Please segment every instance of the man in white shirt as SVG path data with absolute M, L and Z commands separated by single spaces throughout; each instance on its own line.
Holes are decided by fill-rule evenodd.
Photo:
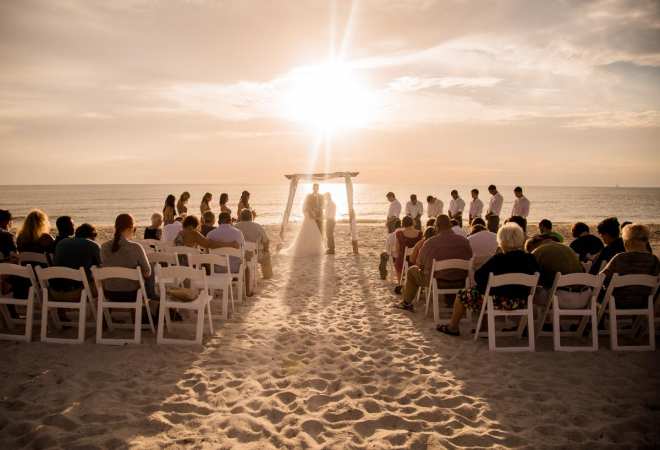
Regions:
M 259 250 L 259 258 L 258 263 L 261 265 L 263 278 L 268 279 L 272 278 L 272 266 L 269 248 L 270 242 L 267 233 L 263 227 L 254 221 L 254 215 L 252 209 L 243 208 L 239 216 L 239 221 L 234 226 L 243 233 L 245 241 L 256 243 Z M 250 260 L 258 256 L 246 251 L 246 259 Z
M 472 200 L 469 207 L 469 225 L 472 225 L 472 221 L 476 218 L 481 218 L 483 210 L 483 202 L 478 198 L 479 194 L 478 188 L 477 190 L 476 188 L 471 190 L 471 194 Z
M 173 242 L 175 240 L 179 233 L 183 229 L 182 222 L 182 217 L 177 217 L 173 223 L 165 225 L 163 229 L 161 240 L 169 242 Z
M 231 224 L 231 217 L 229 213 L 224 212 L 219 214 L 218 221 L 218 227 L 208 233 L 207 238 L 212 241 L 233 242 L 239 243 L 240 247 L 243 248 L 245 240 L 242 232 Z M 231 270 L 234 274 L 238 272 L 240 264 L 240 258 L 231 256 L 230 261 Z
M 465 206 L 465 202 L 460 197 L 457 190 L 452 190 L 451 193 L 452 200 L 450 202 L 448 212 L 450 218 L 457 221 L 459 227 L 462 227 L 462 216 Z
M 502 195 L 498 192 L 495 185 L 490 185 L 488 189 L 491 196 L 486 214 L 487 226 L 488 230 L 494 233 L 497 233 L 499 226 L 500 220 L 500 216 L 503 203 L 503 199 Z
M 327 243 L 327 254 L 335 254 L 335 247 L 334 236 L 336 216 L 336 204 L 332 200 L 330 192 L 324 194 L 324 202 L 325 210 L 324 208 L 325 222 L 325 231 Z
M 444 206 L 442 201 L 438 199 L 433 196 L 429 195 L 427 198 L 427 203 L 428 205 L 427 210 L 427 214 L 428 218 L 436 218 L 438 215 L 443 214 L 443 208 Z
M 512 209 L 511 216 L 517 216 L 522 217 L 526 219 L 529 216 L 530 202 L 525 196 L 524 197 L 522 188 L 519 186 L 514 189 L 515 198 Z
M 386 220 L 388 231 L 391 234 L 395 229 L 394 224 L 400 217 L 401 212 L 402 208 L 401 204 L 395 196 L 394 192 L 388 192 L 386 196 L 390 204 L 388 210 Z
M 413 218 L 416 229 L 421 230 L 421 218 L 423 214 L 423 204 L 417 200 L 417 196 L 415 194 L 411 194 L 409 203 L 407 202 L 405 210 L 406 215 Z
M 487 230 L 482 218 L 478 218 L 473 225 L 471 233 L 467 238 L 473 251 L 473 266 L 475 271 L 479 268 L 496 253 L 498 246 L 496 234 Z

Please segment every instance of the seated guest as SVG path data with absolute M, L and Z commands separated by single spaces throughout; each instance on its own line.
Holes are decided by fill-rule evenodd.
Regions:
M 199 219 L 193 215 L 189 215 L 184 218 L 182 224 L 182 229 L 177 236 L 174 241 L 176 245 L 190 247 L 216 248 L 229 247 L 238 248 L 238 243 L 227 243 L 219 241 L 213 241 L 203 235 L 199 232 Z
M 75 237 L 63 239 L 55 247 L 54 265 L 78 269 L 82 267 L 86 270 L 90 283 L 90 287 L 93 287 L 91 276 L 91 266 L 101 266 L 101 247 L 94 241 L 97 235 L 95 228 L 92 225 L 85 223 L 76 228 L 75 233 Z M 82 289 L 81 283 L 71 281 L 54 279 L 50 284 L 55 291 L 64 292 Z M 76 294 L 75 299 L 79 298 Z
M 182 221 L 183 223 L 183 217 L 177 217 L 173 223 L 167 224 L 163 228 L 161 240 L 168 242 L 173 242 L 182 230 L 183 228 Z
M 564 239 L 562 235 L 554 231 L 553 230 L 553 225 L 551 221 L 547 219 L 543 219 L 538 223 L 539 234 L 544 235 L 549 235 L 555 237 L 558 242 L 562 243 Z
M 467 238 L 470 244 L 473 254 L 473 266 L 475 270 L 480 267 L 496 253 L 498 248 L 497 235 L 487 229 L 484 220 L 479 218 L 473 220 L 473 223 L 470 234 Z
M 464 237 L 467 237 L 467 234 L 460 225 L 457 219 L 451 219 L 452 231 L 457 234 Z
M 468 239 L 453 232 L 451 228 L 451 221 L 447 215 L 439 215 L 436 220 L 436 234 L 425 242 L 420 251 L 418 259 L 418 264 L 409 268 L 407 274 L 402 304 L 395 305 L 401 309 L 412 311 L 413 307 L 412 303 L 417 295 L 418 289 L 429 285 L 432 267 L 434 260 L 441 261 L 451 259 L 460 259 L 469 260 L 472 256 L 472 251 Z M 464 270 L 452 270 L 437 271 L 434 275 L 439 288 L 456 288 L 464 286 L 467 274 Z
M 17 256 L 17 249 L 14 235 L 8 230 L 11 228 L 12 220 L 12 216 L 9 210 L 0 209 L 0 262 L 6 262 L 15 261 Z
M 519 225 L 523 231 L 526 237 L 527 235 L 527 219 L 521 216 L 511 216 L 510 218 L 506 219 L 505 223 L 515 223 Z
M 385 242 L 385 251 L 380 256 L 379 270 L 381 279 L 383 280 L 387 279 L 388 270 L 387 270 L 389 258 L 395 260 L 398 254 L 398 247 L 395 233 L 397 229 L 401 227 L 401 221 L 398 217 L 390 221 L 388 221 L 386 225 L 388 232 Z
M 628 225 L 632 224 L 632 222 L 628 221 L 624 221 L 621 225 L 620 227 L 621 231 Z M 649 253 L 653 253 L 652 246 L 651 248 L 650 241 L 647 245 L 647 249 Z
M 421 248 L 426 241 L 435 235 L 435 227 L 427 227 L 424 232 L 421 240 L 416 243 L 413 249 L 412 253 L 409 258 L 410 260 L 410 265 L 416 265 Z
M 106 267 L 122 267 L 134 269 L 138 266 L 141 270 L 142 276 L 146 279 L 151 276 L 151 268 L 144 249 L 139 243 L 134 242 L 135 224 L 133 217 L 128 214 L 120 214 L 116 217 L 114 235 L 112 240 L 101 245 L 101 257 L 102 265 Z M 116 301 L 134 301 L 137 292 L 140 288 L 139 282 L 125 279 L 108 279 L 103 282 L 103 287 L 106 299 Z
M 72 218 L 69 216 L 60 216 L 56 221 L 56 227 L 58 231 L 58 234 L 55 239 L 54 246 L 55 244 L 55 248 L 59 242 L 64 239 L 72 237 L 74 234 L 75 227 Z
M 50 225 L 48 217 L 43 211 L 36 209 L 28 213 L 18 234 L 17 241 L 17 248 L 19 252 L 52 253 L 54 250 L 54 240 L 50 234 Z
M 629 224 L 623 230 L 623 243 L 626 251 L 614 255 L 602 271 L 606 276 L 605 284 L 609 284 L 614 273 L 621 275 L 640 274 L 657 276 L 660 272 L 660 262 L 658 258 L 647 250 L 650 234 L 649 228 L 640 224 Z M 615 289 L 613 295 L 616 300 L 616 307 L 623 309 L 645 308 L 648 304 L 649 288 L 641 286 L 630 286 Z
M 265 229 L 253 220 L 253 215 L 251 209 L 243 209 L 239 217 L 239 221 L 234 226 L 241 231 L 246 241 L 256 243 L 260 251 L 260 260 L 258 261 L 261 266 L 264 279 L 268 279 L 272 278 L 272 271 L 271 260 L 269 250 L 269 239 Z M 248 260 L 257 255 L 252 255 L 251 252 L 246 252 L 246 259 Z
M 206 237 L 211 241 L 215 241 L 220 243 L 224 243 L 224 246 L 230 246 L 238 248 L 242 248 L 245 240 L 242 232 L 232 225 L 231 217 L 229 213 L 220 213 L 218 217 L 218 227 L 211 231 Z M 234 257 L 230 257 L 230 264 L 232 273 L 237 273 L 240 266 L 240 258 Z
M 598 224 L 597 229 L 605 245 L 603 249 L 598 255 L 591 266 L 590 273 L 595 274 L 599 273 L 602 265 L 608 262 L 617 254 L 625 252 L 624 242 L 620 236 L 620 229 L 618 219 L 614 217 L 610 217 L 605 219 Z
M 203 223 L 201 227 L 201 233 L 205 236 L 207 236 L 209 232 L 215 229 L 215 214 L 211 211 L 207 211 L 203 214 L 202 219 Z
M 457 296 L 458 301 L 454 302 L 452 317 L 449 323 L 445 325 L 438 325 L 437 331 L 454 336 L 460 335 L 459 324 L 461 319 L 467 309 L 480 312 L 486 290 L 490 273 L 497 275 L 512 273 L 534 274 L 540 270 L 534 256 L 524 252 L 522 248 L 525 241 L 523 231 L 517 224 L 509 223 L 504 225 L 498 230 L 497 237 L 498 243 L 503 252 L 493 256 L 475 272 L 476 287 L 461 291 Z M 527 307 L 528 288 L 520 286 L 503 286 L 491 290 L 495 307 L 512 310 Z
M 591 234 L 588 225 L 582 222 L 576 222 L 572 228 L 572 235 L 574 239 L 570 244 L 570 248 L 579 256 L 580 261 L 586 262 L 603 250 L 603 243 L 599 238 Z
M 395 268 L 397 275 L 397 280 L 400 280 L 402 268 L 403 268 L 405 251 L 406 248 L 413 248 L 416 243 L 422 238 L 422 232 L 415 228 L 415 223 L 413 217 L 409 216 L 405 216 L 401 223 L 403 227 L 395 231 L 395 236 L 397 244 L 397 254 L 395 260 Z
M 162 231 L 161 227 L 163 223 L 163 218 L 162 214 L 158 213 L 154 213 L 151 217 L 151 225 L 145 228 L 144 233 L 144 239 L 160 240 L 162 236 Z

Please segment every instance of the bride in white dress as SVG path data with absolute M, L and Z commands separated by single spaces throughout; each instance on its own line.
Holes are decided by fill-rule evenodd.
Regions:
M 304 203 L 303 208 L 304 218 L 300 229 L 293 244 L 289 247 L 285 249 L 282 253 L 289 256 L 298 257 L 316 256 L 324 254 L 323 240 L 319 225 L 322 221 L 322 199 L 318 191 L 318 186 L 314 186 L 314 193 L 308 195 Z

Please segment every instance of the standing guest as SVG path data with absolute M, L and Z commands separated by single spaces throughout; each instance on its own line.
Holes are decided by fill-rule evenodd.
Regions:
M 473 266 L 475 270 L 482 266 L 489 259 L 496 254 L 498 248 L 497 235 L 487 230 L 485 223 L 482 218 L 476 218 L 473 222 L 470 234 L 467 238 L 472 249 L 473 255 Z
M 334 237 L 336 221 L 336 204 L 332 200 L 330 192 L 326 192 L 323 197 L 324 197 L 324 204 L 325 228 L 325 232 L 327 243 L 327 254 L 335 254 L 335 242 Z
M 89 223 L 84 223 L 75 229 L 74 237 L 61 240 L 55 247 L 54 265 L 66 267 L 74 269 L 84 268 L 87 274 L 89 280 L 91 280 L 91 267 L 101 265 L 101 247 L 95 241 L 97 234 L 95 227 Z M 54 290 L 60 293 L 65 293 L 74 292 L 74 299 L 79 298 L 76 292 L 83 287 L 81 283 L 74 281 L 53 279 L 50 284 Z
M 401 309 L 412 311 L 413 307 L 412 303 L 416 296 L 419 289 L 429 285 L 433 261 L 441 261 L 451 259 L 460 259 L 469 260 L 472 256 L 472 250 L 467 239 L 452 232 L 450 218 L 446 215 L 439 215 L 436 220 L 436 234 L 425 242 L 420 251 L 417 264 L 408 269 L 402 303 L 395 306 Z M 435 273 L 436 282 L 439 288 L 459 288 L 465 286 L 467 271 L 450 269 Z
M 209 232 L 216 228 L 215 225 L 215 219 L 216 221 L 215 214 L 211 211 L 207 211 L 203 214 L 202 218 L 201 235 L 207 236 Z
M 522 187 L 518 186 L 514 188 L 514 195 L 515 197 L 512 209 L 511 216 L 519 216 L 526 219 L 529 215 L 530 206 L 530 202 L 523 194 Z
M 182 229 L 176 237 L 174 241 L 176 245 L 196 248 L 200 247 L 207 248 L 216 248 L 229 247 L 238 248 L 238 244 L 234 242 L 227 243 L 220 240 L 211 240 L 199 232 L 199 227 L 200 223 L 198 218 L 192 214 L 184 218 L 182 222 Z
M 135 229 L 134 218 L 129 214 L 119 214 L 116 218 L 114 235 L 112 240 L 101 245 L 101 257 L 102 265 L 106 267 L 122 267 L 134 269 L 138 266 L 145 280 L 151 276 L 151 268 L 144 250 L 140 244 L 133 241 Z M 104 293 L 108 300 L 119 301 L 134 301 L 137 291 L 141 288 L 138 281 L 119 279 L 108 279 L 103 282 Z
M 389 205 L 386 220 L 387 225 L 388 233 L 393 233 L 398 227 L 394 225 L 399 220 L 401 213 L 402 208 L 401 204 L 393 192 L 388 192 L 386 195 L 387 200 L 389 201 Z
M 237 208 L 237 216 L 240 217 L 241 211 L 244 209 L 248 209 L 252 210 L 252 209 L 249 202 L 250 198 L 250 193 L 247 191 L 243 191 L 239 200 Z M 252 211 L 253 216 L 257 217 L 254 211 Z
M 206 192 L 203 197 L 200 206 L 200 210 L 202 217 L 207 211 L 211 211 L 211 208 L 210 203 L 212 200 L 212 194 L 208 192 Z
M 503 199 L 502 195 L 498 192 L 495 185 L 489 185 L 488 190 L 491 195 L 486 213 L 487 227 L 490 231 L 496 233 L 499 227 L 501 210 L 503 205 Z
M 62 240 L 73 236 L 75 231 L 75 227 L 72 218 L 69 216 L 60 216 L 56 221 L 56 227 L 58 231 L 58 234 L 55 239 L 55 247 Z
M 395 267 L 397 278 L 397 280 L 400 280 L 404 261 L 405 249 L 408 248 L 413 248 L 416 243 L 420 240 L 422 236 L 420 231 L 415 228 L 413 219 L 409 216 L 405 216 L 401 222 L 402 228 L 397 230 L 395 233 L 397 244 L 397 254 L 395 260 Z
M 430 218 L 435 218 L 439 215 L 443 213 L 444 206 L 442 201 L 437 198 L 433 196 L 429 195 L 427 198 L 427 216 Z
M 423 214 L 423 204 L 417 200 L 417 196 L 413 193 L 410 197 L 410 201 L 406 203 L 405 211 L 406 215 L 413 218 L 415 228 L 418 230 L 421 230 L 421 218 Z
M 162 235 L 161 240 L 167 242 L 173 242 L 176 238 L 183 228 L 182 224 L 183 218 L 178 216 L 173 223 L 167 224 L 163 227 Z
M 388 234 L 385 241 L 385 251 L 380 256 L 379 270 L 381 279 L 383 280 L 387 279 L 388 270 L 387 269 L 389 259 L 396 260 L 398 253 L 398 248 L 396 236 L 396 230 L 401 227 L 401 220 L 397 218 L 392 225 L 394 226 L 394 231 L 389 232 L 390 224 L 387 224 Z
M 479 268 L 474 274 L 476 287 L 460 291 L 454 304 L 451 320 L 447 325 L 437 325 L 437 330 L 445 334 L 456 336 L 460 335 L 459 324 L 466 310 L 480 311 L 483 301 L 490 274 L 499 275 L 510 273 L 534 274 L 540 270 L 534 256 L 524 252 L 522 248 L 525 241 L 523 231 L 517 224 L 509 223 L 502 226 L 497 233 L 498 243 L 503 252 L 495 255 Z M 494 305 L 497 308 L 513 310 L 526 307 L 530 289 L 521 286 L 509 285 L 491 289 Z
M 160 240 L 162 236 L 162 229 L 161 227 L 163 223 L 163 216 L 159 213 L 153 213 L 151 217 L 151 225 L 145 228 L 144 233 L 144 239 Z
M 229 197 L 227 193 L 221 193 L 219 199 L 220 213 L 227 213 L 231 215 L 231 209 L 227 207 L 228 200 L 229 202 Z
M 547 235 L 552 237 L 559 242 L 561 243 L 565 240 L 562 235 L 554 231 L 553 230 L 553 226 L 552 222 L 548 219 L 543 219 L 538 223 L 539 234 L 543 235 Z
M 656 256 L 649 252 L 647 246 L 650 235 L 649 227 L 639 224 L 631 224 L 624 227 L 622 232 L 625 251 L 614 255 L 602 271 L 607 276 L 605 281 L 608 285 L 615 272 L 620 275 L 639 274 L 657 276 L 660 272 L 660 262 Z M 645 308 L 648 304 L 649 288 L 641 286 L 628 286 L 615 289 L 613 295 L 616 300 L 616 307 L 623 309 Z
M 0 262 L 15 261 L 17 256 L 17 249 L 14 235 L 9 230 L 12 224 L 12 216 L 9 210 L 0 209 Z
M 579 257 L 580 261 L 586 262 L 599 253 L 604 248 L 602 241 L 596 236 L 590 234 L 590 230 L 588 225 L 582 222 L 576 222 L 571 229 L 574 240 L 570 243 L 570 247 Z
M 271 259 L 269 251 L 270 242 L 266 230 L 259 224 L 254 222 L 252 212 L 248 209 L 244 209 L 241 214 L 238 221 L 235 226 L 243 233 L 245 240 L 256 244 L 259 249 L 259 259 L 258 261 L 261 266 L 263 278 L 268 279 L 272 278 L 272 268 Z M 246 251 L 246 258 L 249 260 L 255 256 Z
M 166 198 L 163 210 L 163 220 L 165 225 L 174 223 L 176 215 L 175 205 L 176 199 L 174 195 L 170 194 Z
M 243 247 L 245 239 L 243 234 L 239 229 L 232 225 L 230 215 L 227 213 L 220 213 L 218 217 L 218 227 L 210 232 L 207 236 L 209 240 L 227 243 L 238 244 L 239 248 Z M 230 257 L 230 262 L 231 270 L 234 274 L 238 272 L 240 264 L 240 258 L 234 257 Z
M 597 229 L 605 246 L 594 261 L 589 272 L 595 274 L 599 273 L 602 265 L 608 262 L 617 254 L 625 252 L 625 247 L 622 239 L 620 236 L 620 228 L 618 220 L 616 217 L 611 217 L 605 219 L 598 224 Z
M 187 204 L 191 196 L 189 192 L 185 191 L 184 191 L 177 202 L 176 207 L 177 213 L 179 216 L 183 216 L 187 215 L 188 210 L 187 208 Z
M 520 216 L 511 216 L 510 218 L 506 219 L 505 223 L 515 223 L 518 225 L 522 228 L 525 235 L 525 238 L 527 238 L 527 221 L 524 217 Z
M 465 208 L 465 204 L 464 199 L 460 198 L 459 194 L 457 190 L 452 190 L 451 193 L 452 200 L 450 202 L 448 211 L 450 219 L 455 220 L 458 224 L 458 226 L 462 228 L 462 215 Z
M 18 233 L 17 240 L 17 252 L 53 253 L 55 246 L 55 242 L 50 234 L 50 225 L 48 217 L 43 211 L 36 209 L 29 212 L 24 221 L 22 227 Z
M 479 194 L 478 189 L 472 189 L 471 192 L 472 201 L 470 202 L 469 209 L 469 224 L 471 225 L 473 220 L 477 218 L 481 218 L 483 210 L 483 202 L 478 198 Z

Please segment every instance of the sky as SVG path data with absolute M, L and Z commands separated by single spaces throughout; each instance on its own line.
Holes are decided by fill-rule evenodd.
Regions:
M 0 144 L 2 184 L 153 183 L 284 183 L 283 173 L 358 170 L 360 182 L 534 185 L 660 186 L 660 1 L 523 0 L 479 1 L 452 0 L 258 1 L 185 0 L 67 1 L 4 0 L 0 4 Z

